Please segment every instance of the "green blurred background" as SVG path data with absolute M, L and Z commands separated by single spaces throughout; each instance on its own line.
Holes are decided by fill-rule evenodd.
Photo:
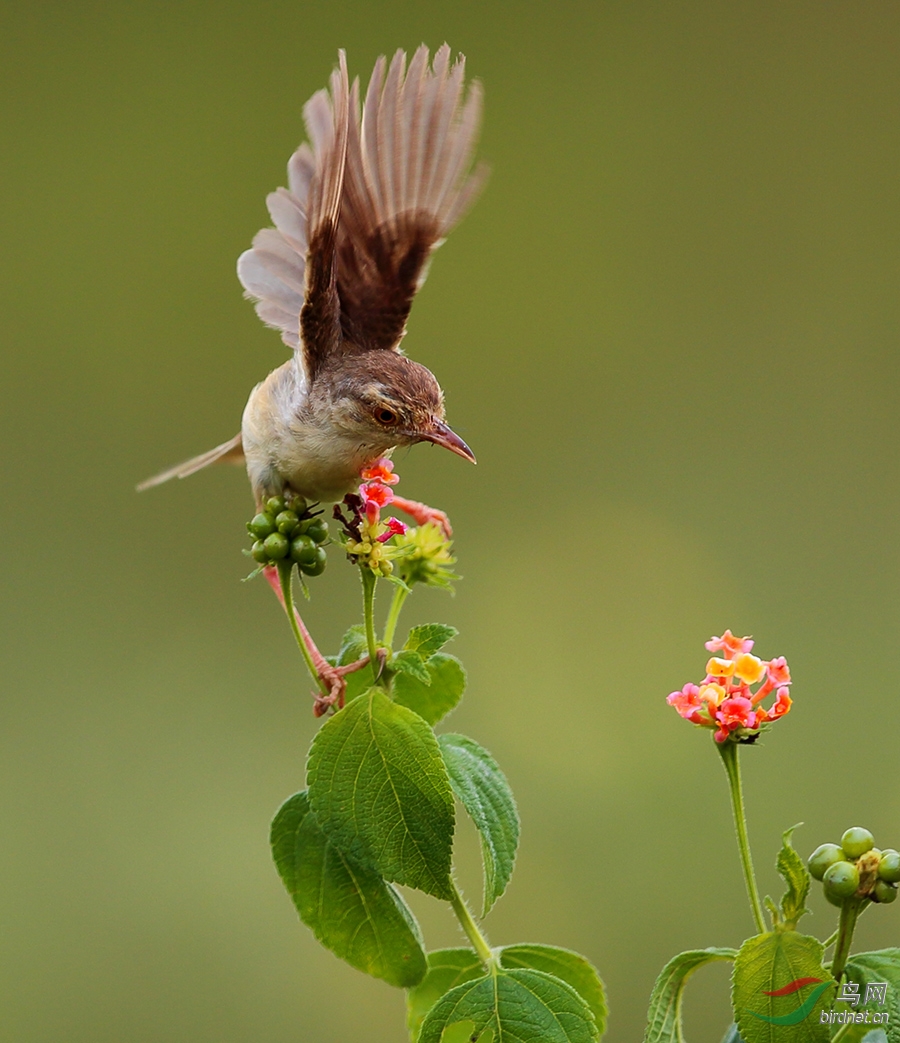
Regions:
M 340 46 L 364 76 L 379 53 L 449 41 L 486 85 L 486 118 L 480 152 L 494 168 L 486 193 L 437 258 L 404 346 L 439 374 L 452 421 L 478 454 L 478 468 L 423 445 L 397 458 L 405 493 L 446 507 L 456 524 L 462 582 L 456 599 L 428 591 L 412 600 L 408 621 L 453 621 L 471 689 L 450 723 L 491 748 L 510 777 L 525 823 L 518 870 L 486 927 L 494 943 L 534 940 L 574 947 L 599 964 L 612 995 L 611 1043 L 640 1039 L 648 994 L 660 966 L 681 948 L 736 944 L 750 932 L 722 771 L 709 741 L 664 706 L 665 694 L 702 674 L 705 638 L 727 627 L 755 635 L 761 655 L 787 654 L 795 675 L 795 712 L 744 757 L 751 832 L 764 893 L 780 888 L 772 865 L 781 830 L 796 823 L 803 853 L 857 822 L 874 830 L 878 844 L 900 846 L 897 770 L 898 363 L 900 323 L 900 7 L 888 2 L 222 3 L 5 3 L 0 6 L 3 508 L 2 915 L 1 1038 L 12 1043 L 401 1043 L 404 997 L 338 962 L 300 925 L 268 859 L 267 825 L 279 802 L 302 785 L 305 748 L 316 729 L 298 654 L 265 584 L 241 585 L 249 494 L 240 472 L 227 468 L 136 496 L 135 481 L 234 434 L 249 388 L 285 357 L 278 336 L 259 325 L 234 276 L 235 259 L 268 218 L 263 203 L 302 136 L 301 103 L 326 81 Z M 357 612 L 356 578 L 335 553 L 308 612 L 327 649 Z M 726 967 L 698 974 L 687 1001 L 689 1039 L 717 1041 L 728 1019 Z M 897 944 L 900 907 L 872 910 L 859 927 L 865 947 Z M 443 905 L 413 897 L 432 948 L 460 938 Z M 462 832 L 462 881 L 477 892 L 477 848 Z M 808 928 L 826 936 L 834 918 L 818 893 Z

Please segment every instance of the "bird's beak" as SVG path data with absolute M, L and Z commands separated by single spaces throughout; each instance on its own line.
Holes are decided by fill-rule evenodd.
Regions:
M 435 419 L 430 430 L 421 434 L 421 439 L 429 441 L 435 444 L 446 448 L 474 464 L 476 459 L 472 451 L 462 439 L 443 421 Z

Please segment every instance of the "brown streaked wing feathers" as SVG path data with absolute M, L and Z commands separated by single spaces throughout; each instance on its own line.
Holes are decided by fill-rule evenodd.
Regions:
M 300 314 L 300 332 L 304 366 L 309 380 L 313 381 L 328 357 L 340 348 L 341 334 L 335 251 L 345 167 L 349 120 L 349 89 L 345 54 L 339 53 L 339 67 L 331 76 L 331 96 L 324 90 L 317 92 L 304 107 L 304 116 L 313 146 L 315 171 L 309 184 L 306 213 L 309 245 L 306 257 L 304 302 Z
M 360 114 L 358 82 L 352 85 L 343 196 L 337 239 L 337 283 L 345 352 L 398 348 L 414 296 L 424 279 L 428 258 L 464 212 L 483 182 L 485 171 L 467 172 L 480 121 L 482 95 L 479 83 L 473 83 L 463 99 L 464 58 L 450 66 L 450 50 L 446 44 L 437 51 L 430 69 L 427 48 L 419 47 L 406 70 L 406 55 L 398 50 L 386 71 L 383 57 L 377 61 Z

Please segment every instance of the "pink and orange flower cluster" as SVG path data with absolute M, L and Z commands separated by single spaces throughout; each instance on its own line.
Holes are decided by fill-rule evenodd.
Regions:
M 381 521 L 381 510 L 391 504 L 395 498 L 391 487 L 399 481 L 399 476 L 393 472 L 393 463 L 383 456 L 360 472 L 361 482 L 358 493 L 345 495 L 343 503 L 351 515 L 346 518 L 340 506 L 335 505 L 333 514 L 336 520 L 342 522 L 346 549 L 351 561 L 369 568 L 376 574 L 387 577 L 394 569 L 383 546 L 395 536 L 405 534 L 408 527 L 396 518 L 390 517 L 385 521 Z
M 753 640 L 748 637 L 738 638 L 727 629 L 721 637 L 714 637 L 705 643 L 706 649 L 713 654 L 706 666 L 707 676 L 700 685 L 688 684 L 668 696 L 667 701 L 684 718 L 700 726 L 715 729 L 715 742 L 751 740 L 757 736 L 764 725 L 779 719 L 789 712 L 791 705 L 789 689 L 792 679 L 784 656 L 765 661 L 752 654 Z M 760 704 L 774 692 L 775 700 L 767 709 Z

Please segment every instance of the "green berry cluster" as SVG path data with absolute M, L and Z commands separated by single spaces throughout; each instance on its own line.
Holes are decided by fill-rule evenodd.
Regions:
M 254 541 L 250 554 L 262 566 L 276 565 L 285 561 L 296 563 L 301 571 L 308 576 L 319 576 L 326 567 L 326 554 L 323 544 L 328 540 L 328 525 L 320 515 L 313 512 L 304 497 L 297 495 L 286 497 L 276 496 L 267 500 L 264 509 L 248 523 L 248 530 Z
M 900 853 L 893 849 L 880 850 L 874 846 L 874 838 L 870 831 L 861 827 L 851 827 L 842 836 L 840 845 L 828 843 L 819 846 L 809 858 L 807 863 L 810 874 L 822 883 L 826 897 L 831 903 L 840 906 L 847 898 L 866 899 L 885 904 L 892 902 L 897 898 L 897 884 L 900 880 Z

